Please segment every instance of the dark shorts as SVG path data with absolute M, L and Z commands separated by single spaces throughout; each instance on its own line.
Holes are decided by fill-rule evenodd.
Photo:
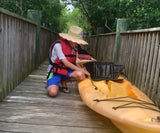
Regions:
M 67 76 L 59 75 L 60 74 L 55 75 L 52 73 L 50 73 L 50 75 L 47 81 L 47 87 L 51 85 L 57 85 L 59 88 L 61 80 L 66 80 L 70 78 L 70 74 L 74 71 L 73 70 L 69 70 L 68 75 Z

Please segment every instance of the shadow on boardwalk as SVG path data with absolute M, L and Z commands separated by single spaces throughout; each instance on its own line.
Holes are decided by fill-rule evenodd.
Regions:
M 75 82 L 69 83 L 68 85 L 72 92 L 71 94 L 60 93 L 56 98 L 52 98 L 47 95 L 45 90 L 46 78 L 47 60 L 39 66 L 38 70 L 33 71 L 21 84 L 17 86 L 15 90 L 0 103 L 0 133 L 121 133 L 109 120 L 91 110 L 86 106 L 84 104 L 81 100 L 80 96 L 78 92 L 77 83 Z

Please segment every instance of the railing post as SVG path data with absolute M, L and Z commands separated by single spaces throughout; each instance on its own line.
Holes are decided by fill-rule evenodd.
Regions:
M 128 20 L 126 19 L 117 19 L 116 34 L 115 46 L 114 57 L 114 62 L 118 62 L 119 55 L 119 51 L 121 43 L 121 39 L 120 32 L 125 31 L 127 30 L 128 26 Z
M 104 33 L 104 29 L 102 27 L 98 27 L 97 29 L 96 38 L 96 59 L 98 56 L 98 49 L 99 39 L 99 35 L 100 33 Z
M 3 43 L 2 38 L 3 40 L 2 29 L 2 25 L 0 20 L 0 102 L 2 100 L 4 96 L 3 95 L 3 59 L 4 61 L 3 56 Z M 1 14 L 0 16 L 1 18 Z
M 38 59 L 39 49 L 39 41 L 40 31 L 41 19 L 41 15 L 40 11 L 36 10 L 28 10 L 28 14 L 26 15 L 28 15 L 28 19 L 29 19 L 37 23 L 36 36 L 36 42 L 35 46 L 36 44 L 35 51 L 35 69 L 39 68 L 38 67 L 39 57 Z

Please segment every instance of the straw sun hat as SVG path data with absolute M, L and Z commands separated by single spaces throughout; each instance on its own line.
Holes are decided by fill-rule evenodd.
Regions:
M 87 42 L 83 40 L 83 31 L 80 27 L 76 26 L 71 26 L 68 32 L 69 33 L 59 33 L 59 36 L 67 40 L 75 43 L 84 45 L 88 45 L 88 43 Z

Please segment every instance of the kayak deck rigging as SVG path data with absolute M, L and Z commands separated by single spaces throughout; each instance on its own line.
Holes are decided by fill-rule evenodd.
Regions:
M 114 98 L 102 99 L 98 99 L 92 100 L 98 102 L 104 101 L 108 101 L 123 102 L 129 102 L 127 104 L 123 104 L 119 106 L 113 107 L 111 108 L 115 110 L 122 108 L 142 108 L 151 110 L 155 111 L 160 112 L 160 110 L 158 110 L 148 106 L 146 105 L 151 105 L 156 107 L 156 105 L 152 103 L 148 102 L 138 99 L 127 96 L 125 97 L 120 97 Z M 132 99 L 137 101 L 122 100 L 126 98 L 127 98 Z M 139 105 L 135 106 L 127 106 L 133 104 L 134 103 Z M 140 105 L 142 106 L 137 106 Z

